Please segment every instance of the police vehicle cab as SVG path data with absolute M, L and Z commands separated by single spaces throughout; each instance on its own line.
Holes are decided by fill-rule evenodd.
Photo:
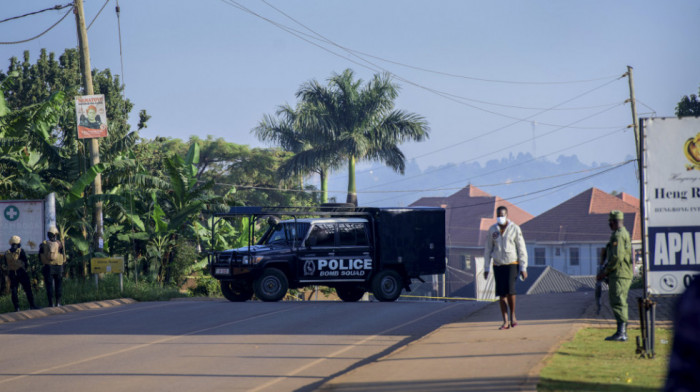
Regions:
M 360 300 L 366 292 L 371 292 L 378 301 L 395 301 L 404 289 L 410 290 L 411 281 L 425 275 L 441 274 L 445 273 L 445 227 L 444 208 L 381 208 L 331 207 L 324 206 L 315 208 L 283 207 L 232 207 L 229 212 L 216 215 L 212 238 L 219 219 L 230 219 L 243 216 L 248 218 L 248 245 L 242 248 L 210 253 L 210 273 L 220 281 L 223 295 L 231 301 L 246 301 L 255 296 L 262 301 L 277 301 L 283 299 L 288 289 L 316 285 L 323 285 L 334 288 L 341 300 L 351 302 Z M 266 232 L 254 244 L 255 232 L 258 226 L 269 226 Z

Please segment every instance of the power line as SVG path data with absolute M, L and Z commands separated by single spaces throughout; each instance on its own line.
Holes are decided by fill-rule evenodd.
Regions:
M 629 161 L 625 161 L 612 164 L 610 164 L 594 168 L 558 174 L 549 176 L 532 178 L 516 181 L 511 181 L 499 183 L 485 184 L 478 184 L 473 186 L 480 187 L 489 187 L 505 185 L 510 185 L 516 183 L 521 183 L 538 181 L 567 176 L 577 174 L 593 172 L 617 167 L 621 165 L 629 163 Z M 308 193 L 319 193 L 323 191 L 316 189 L 287 189 L 276 187 L 264 187 L 249 185 L 245 185 L 215 182 L 216 185 L 235 187 L 241 189 L 246 189 L 263 190 L 285 192 Z M 419 193 L 449 190 L 458 190 L 463 188 L 459 187 L 457 188 L 437 188 L 421 189 L 399 190 L 360 191 L 356 193 L 363 194 L 399 193 Z M 347 192 L 344 190 L 328 190 L 329 193 L 342 193 Z M 199 180 L 198 183 L 204 183 L 207 181 Z M 484 176 L 480 175 L 473 178 Z
M 95 21 L 99 16 L 109 2 L 111 0 L 106 0 L 105 2 L 98 12 L 92 20 L 87 27 L 87 30 L 89 30 Z
M 340 45 L 328 39 L 317 33 L 321 39 L 308 36 L 309 35 L 272 20 L 261 15 L 242 5 L 234 0 L 220 0 L 223 2 L 266 21 L 272 24 L 282 30 L 306 42 L 345 60 L 374 72 L 384 71 L 390 74 L 398 80 L 413 86 L 427 91 L 444 98 L 465 106 L 498 116 L 521 121 L 527 120 L 486 109 L 480 107 L 460 100 L 461 99 L 469 100 L 469 98 L 461 97 L 425 86 L 414 82 L 388 70 L 355 54 L 351 50 Z M 337 53 L 323 46 L 304 38 L 303 36 L 325 42 L 345 51 L 349 54 L 370 65 L 369 66 Z M 602 129 L 599 127 L 574 127 L 581 129 Z M 541 122 L 540 124 L 557 127 L 561 125 Z M 613 80 L 614 82 L 625 75 Z
M 265 4 L 312 33 L 319 37 L 326 42 L 331 43 L 347 51 L 361 54 L 365 56 L 389 63 L 421 71 L 452 77 L 470 80 L 495 83 L 514 84 L 541 85 L 574 84 L 605 80 L 618 77 L 618 75 L 614 75 L 584 80 L 564 81 L 535 82 L 531 81 L 517 81 L 480 78 L 438 71 L 420 67 L 413 66 L 403 63 L 390 60 L 363 52 L 347 48 L 339 45 L 297 20 L 285 12 L 276 7 L 265 0 L 260 0 Z
M 508 201 L 541 193 L 568 186 L 591 178 L 617 169 L 626 165 L 633 162 L 636 162 L 636 159 L 631 159 L 627 161 L 615 166 L 597 173 L 574 180 L 543 189 L 514 196 L 508 197 L 509 198 L 502 197 L 502 199 Z M 491 202 L 484 202 L 482 203 L 478 203 L 466 205 L 452 207 L 446 208 L 451 210 L 465 208 L 481 205 L 491 204 Z M 530 199 L 526 201 L 534 200 Z
M 41 10 L 28 13 L 21 15 L 0 20 L 0 23 L 8 22 L 9 21 L 18 19 L 37 14 L 42 13 L 46 11 L 59 10 L 73 5 L 73 3 L 67 3 L 69 4 L 61 5 L 55 5 L 54 7 L 48 8 Z
M 539 112 L 525 118 L 520 118 L 504 114 L 481 108 L 477 106 L 460 101 L 459 99 L 469 100 L 469 98 L 462 97 L 423 86 L 392 73 L 396 78 L 407 83 L 426 90 L 442 97 L 467 106 L 496 115 L 507 117 L 516 121 L 507 125 L 466 140 L 457 143 L 453 143 L 449 146 L 420 155 L 412 158 L 420 158 L 438 152 L 455 147 L 483 136 L 492 134 L 499 131 L 521 122 L 528 121 L 537 116 L 581 97 L 606 86 L 624 77 L 625 75 L 616 78 L 603 84 L 549 108 L 543 109 Z M 302 37 L 298 34 L 309 35 L 274 21 L 259 14 L 245 7 L 233 0 L 221 0 L 243 11 L 262 19 L 287 32 L 303 40 L 328 52 L 376 72 L 376 69 L 372 68 L 341 55 Z M 324 41 L 342 49 L 352 54 L 350 49 L 337 44 L 311 29 L 307 27 L 282 11 L 266 2 L 265 0 L 261 0 L 266 4 L 318 36 Z M 566 127 L 578 129 L 609 129 L 617 127 L 576 127 L 571 126 L 579 121 L 566 125 Z M 544 125 L 556 127 L 563 127 L 562 125 L 538 122 L 540 125 Z M 355 56 L 375 67 L 379 66 L 359 57 Z M 388 70 L 379 67 L 382 71 L 389 72 Z
M 612 135 L 618 132 L 626 130 L 628 128 L 620 128 L 617 132 L 613 132 L 608 134 L 597 137 L 581 143 L 577 143 L 571 146 L 546 154 L 542 155 L 538 157 L 534 157 L 524 162 L 520 162 L 513 165 L 508 166 L 498 169 L 494 170 L 464 179 L 455 181 L 445 184 L 440 185 L 439 187 L 450 185 L 457 182 L 469 182 L 474 179 L 489 175 L 506 170 L 510 169 L 516 166 L 522 166 L 548 156 L 560 153 L 564 151 L 584 145 Z M 391 197 L 374 201 L 374 203 L 380 202 L 393 199 L 397 197 Z M 421 176 L 422 175 L 413 176 L 413 178 Z M 374 188 L 371 187 L 367 189 Z
M 55 27 L 67 17 L 69 13 L 73 10 L 72 4 L 70 4 L 71 6 L 69 10 L 55 23 L 47 29 L 41 33 L 33 37 L 24 40 L 7 42 L 0 42 L 0 45 L 7 45 L 25 43 L 31 41 L 40 37 L 47 33 Z
M 514 148 L 523 143 L 520 141 L 513 144 L 505 146 L 496 150 L 474 157 L 462 162 L 463 163 L 475 161 L 482 158 L 487 157 L 493 154 Z M 429 174 L 448 168 L 445 166 L 424 172 L 419 175 L 404 178 L 387 183 L 381 185 L 387 185 L 399 182 Z M 531 139 L 536 139 L 553 134 L 569 127 L 568 124 L 537 136 Z M 573 122 L 571 124 L 577 123 L 614 109 L 614 107 L 593 114 Z M 455 146 L 465 143 L 466 141 L 455 143 Z M 451 146 L 442 149 L 444 150 L 453 147 Z M 369 188 L 375 188 L 380 185 L 377 185 Z M 426 153 L 421 156 L 427 155 Z

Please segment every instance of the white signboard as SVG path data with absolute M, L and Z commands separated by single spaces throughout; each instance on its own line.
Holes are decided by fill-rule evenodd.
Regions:
M 700 118 L 686 118 L 664 118 L 642 119 L 642 129 L 644 140 L 644 158 L 646 178 L 646 199 L 649 274 L 648 281 L 652 294 L 673 294 L 682 293 L 696 274 L 700 273 Z
M 107 137 L 107 119 L 104 94 L 97 95 L 75 96 L 76 112 L 76 119 L 78 127 L 78 139 L 89 138 L 96 138 Z
M 2 253 L 9 248 L 9 240 L 11 236 L 16 235 L 20 236 L 22 240 L 22 247 L 26 253 L 38 253 L 39 245 L 45 238 L 46 231 L 44 227 L 44 200 L 33 200 L 9 201 L 5 200 L 0 202 L 0 249 Z

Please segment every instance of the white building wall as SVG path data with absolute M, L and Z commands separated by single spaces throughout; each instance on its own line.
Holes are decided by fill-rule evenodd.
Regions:
M 535 248 L 545 248 L 545 265 L 551 267 L 569 275 L 595 275 L 597 271 L 598 257 L 597 249 L 605 246 L 604 243 L 597 244 L 585 243 L 544 244 L 530 243 L 526 243 L 529 259 L 529 265 L 536 266 Z M 579 248 L 579 266 L 571 265 L 570 252 L 571 248 Z

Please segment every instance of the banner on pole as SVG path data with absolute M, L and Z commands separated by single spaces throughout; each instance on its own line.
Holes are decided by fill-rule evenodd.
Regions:
M 642 128 L 644 143 L 644 168 L 646 176 L 646 200 L 649 274 L 648 284 L 653 294 L 681 294 L 700 271 L 700 118 L 685 117 L 687 118 L 660 118 L 642 119 Z
M 78 139 L 93 138 L 98 138 L 107 137 L 107 119 L 104 95 L 101 94 L 97 95 L 75 96 L 76 110 L 76 119 L 78 126 Z

